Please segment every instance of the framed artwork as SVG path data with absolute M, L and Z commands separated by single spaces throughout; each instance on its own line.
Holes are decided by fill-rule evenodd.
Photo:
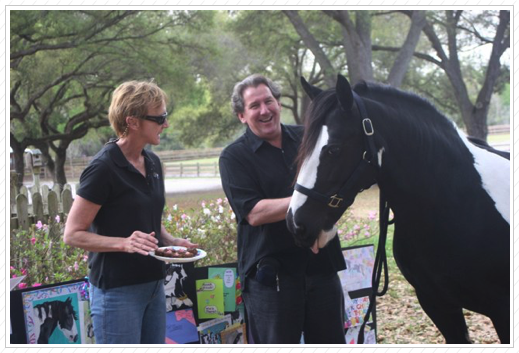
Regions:
M 168 312 L 180 309 L 185 309 L 192 308 L 194 304 L 192 298 L 192 292 L 190 292 L 188 287 L 190 282 L 194 283 L 191 273 L 192 265 L 186 264 L 169 264 L 166 270 L 166 276 L 164 282 L 164 289 L 166 297 L 166 311 Z
M 222 344 L 221 332 L 231 326 L 231 315 L 226 315 L 222 318 L 219 318 L 210 320 L 202 323 L 198 326 L 198 330 L 200 334 L 200 344 Z
M 343 249 L 343 255 L 347 266 L 346 270 L 339 272 L 340 279 L 344 290 L 349 292 L 366 288 L 371 288 L 372 273 L 375 259 L 374 248 L 373 244 L 368 246 L 353 247 L 351 248 Z
M 93 343 L 93 336 L 91 328 L 91 322 L 88 302 L 85 296 L 85 282 L 78 282 L 69 284 L 61 285 L 29 291 L 22 293 L 22 299 L 26 333 L 27 343 L 32 344 L 78 344 Z
M 352 344 L 356 344 L 358 339 L 359 330 L 365 319 L 370 303 L 370 296 L 372 293 L 372 276 L 375 257 L 374 245 L 370 244 L 341 249 L 346 263 L 347 269 L 339 272 L 339 276 L 341 283 L 344 295 L 345 316 L 346 342 Z M 376 300 L 374 300 L 372 309 L 369 320 L 364 329 L 365 339 L 365 343 L 376 344 Z
M 199 338 L 197 327 L 192 309 L 182 309 L 180 310 L 174 311 L 166 313 L 166 338 L 165 343 L 172 344 L 184 344 L 198 342 Z
M 376 332 L 374 326 L 372 322 L 368 322 L 364 330 L 364 344 L 376 344 Z M 357 344 L 361 326 L 356 326 L 354 327 L 349 327 L 346 332 L 345 338 L 347 344 Z
M 228 328 L 221 332 L 221 338 L 222 344 L 247 344 L 246 331 L 246 324 L 237 324 L 239 325 L 234 325 Z

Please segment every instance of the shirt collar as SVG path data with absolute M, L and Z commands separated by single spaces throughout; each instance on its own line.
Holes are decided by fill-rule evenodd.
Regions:
M 119 146 L 115 142 L 112 142 L 108 143 L 108 151 L 111 158 L 115 165 L 119 166 L 120 167 L 129 167 L 130 165 L 129 161 L 126 158 L 122 152 Z M 148 153 L 144 148 L 141 153 L 144 157 L 144 158 L 152 164 L 149 165 L 154 165 L 154 164 Z
M 255 152 L 265 143 L 268 143 L 253 133 L 248 125 L 245 133 L 247 137 L 249 142 L 248 143 L 254 153 Z M 282 124 L 281 123 L 282 135 L 282 144 L 284 144 L 283 140 L 284 142 L 285 137 L 287 137 L 295 141 L 297 140 L 297 137 L 293 131 L 288 129 Z

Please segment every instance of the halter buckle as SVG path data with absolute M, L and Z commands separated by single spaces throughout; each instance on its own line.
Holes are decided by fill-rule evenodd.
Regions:
M 366 118 L 362 120 L 362 125 L 366 136 L 370 136 L 374 134 L 374 129 L 371 120 L 368 118 Z
M 343 200 L 343 198 L 337 197 L 337 194 L 331 196 L 329 201 L 328 206 L 334 208 L 338 208 Z

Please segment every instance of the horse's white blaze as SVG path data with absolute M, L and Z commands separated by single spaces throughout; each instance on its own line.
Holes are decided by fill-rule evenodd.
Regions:
M 299 172 L 297 183 L 309 189 L 313 189 L 317 178 L 317 170 L 319 163 L 319 158 L 321 150 L 328 142 L 329 138 L 327 125 L 324 125 L 321 129 L 321 131 L 315 147 L 311 154 L 304 162 Z M 307 196 L 299 192 L 295 191 L 292 197 L 289 209 L 291 209 L 293 214 L 295 214 L 296 210 L 306 202 Z
M 510 222 L 510 163 L 507 159 L 476 146 L 469 141 L 463 133 L 458 130 L 460 136 L 467 147 L 474 157 L 474 165 L 481 177 L 482 181 L 482 187 L 494 201 L 496 209 L 509 224 Z

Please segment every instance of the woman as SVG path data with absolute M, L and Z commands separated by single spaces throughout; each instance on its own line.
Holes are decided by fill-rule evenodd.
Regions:
M 158 343 L 165 343 L 165 312 L 166 308 L 163 281 L 166 264 L 147 254 L 159 247 L 171 245 L 191 247 L 196 245 L 187 240 L 175 238 L 167 232 L 161 221 L 165 202 L 162 170 L 159 158 L 152 152 L 144 150 L 146 144 L 159 145 L 160 135 L 168 126 L 166 108 L 167 96 L 155 83 L 131 81 L 122 84 L 114 91 L 108 117 L 112 126 L 119 138 L 106 144 L 80 176 L 80 185 L 66 223 L 64 238 L 66 244 L 90 251 L 89 260 L 90 301 L 95 336 L 98 343 Z

